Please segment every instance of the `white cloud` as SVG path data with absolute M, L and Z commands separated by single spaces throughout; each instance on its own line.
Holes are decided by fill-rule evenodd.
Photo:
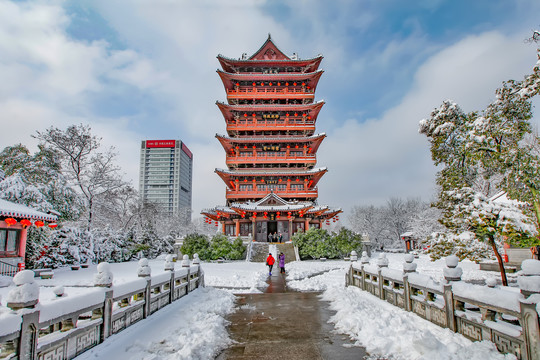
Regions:
M 398 105 L 388 109 L 380 118 L 367 120 L 351 119 L 331 131 L 319 151 L 319 164 L 330 166 L 330 170 L 320 183 L 320 201 L 349 209 L 354 205 L 381 204 L 393 196 L 431 198 L 435 187 L 434 180 L 435 169 L 431 161 L 427 140 L 417 132 L 419 120 L 426 117 L 446 99 L 450 98 L 459 103 L 466 112 L 484 108 L 493 98 L 495 89 L 505 80 L 512 78 L 520 79 L 531 70 L 535 60 L 534 49 L 522 43 L 523 36 L 506 37 L 496 32 L 489 32 L 463 39 L 432 56 L 419 68 L 409 91 Z
M 326 22 L 328 9 L 306 2 L 292 2 L 289 10 L 295 15 L 294 24 L 284 23 L 264 11 L 265 1 L 234 1 L 223 5 L 217 1 L 97 1 L 90 3 L 103 17 L 126 49 L 114 49 L 105 39 L 91 42 L 74 39 L 67 35 L 67 27 L 71 20 L 58 2 L 42 5 L 33 2 L 15 3 L 0 0 L 0 112 L 1 121 L 0 144 L 5 146 L 20 142 L 32 145 L 31 133 L 52 125 L 60 127 L 81 123 L 90 124 L 97 135 L 103 137 L 105 145 L 114 145 L 118 150 L 120 163 L 136 188 L 138 183 L 140 140 L 156 138 L 183 139 L 194 154 L 193 208 L 196 215 L 201 209 L 225 203 L 225 185 L 213 171 L 215 167 L 224 167 L 224 153 L 213 134 L 226 132 L 224 121 L 214 102 L 226 100 L 221 81 L 214 71 L 219 65 L 215 57 L 220 53 L 232 57 L 256 51 L 270 32 L 282 50 L 308 57 L 321 53 L 326 56 L 322 65 L 326 71 L 318 91 L 339 98 L 343 80 L 363 83 L 359 73 L 390 71 L 382 65 L 404 56 L 420 58 L 442 44 L 429 44 L 425 34 L 418 32 L 404 39 L 388 39 L 386 46 L 372 47 L 367 53 L 351 55 L 353 44 L 340 41 L 352 30 L 362 32 L 379 19 L 368 8 L 360 14 L 347 12 L 347 2 L 330 10 L 339 20 Z M 388 108 L 379 118 L 367 120 L 349 115 L 345 123 L 343 114 L 361 114 L 364 109 L 351 107 L 343 109 L 322 110 L 317 131 L 329 133 L 319 151 L 319 166 L 329 166 L 330 171 L 320 182 L 320 202 L 346 208 L 363 203 L 381 203 L 391 196 L 430 196 L 433 189 L 434 168 L 431 164 L 427 141 L 417 133 L 417 123 L 446 98 L 453 98 L 467 110 L 482 108 L 492 98 L 494 89 L 506 78 L 519 78 L 529 71 L 534 60 L 534 50 L 520 41 L 528 34 L 511 37 L 492 32 L 463 39 L 428 58 L 418 70 L 409 90 L 394 108 Z M 133 108 L 145 101 L 151 104 L 149 109 L 126 111 L 117 115 L 103 114 L 99 104 L 94 104 L 96 95 L 106 99 L 119 89 Z M 130 100 L 131 91 L 123 92 L 127 87 L 139 96 Z M 411 69 L 396 69 L 405 73 Z

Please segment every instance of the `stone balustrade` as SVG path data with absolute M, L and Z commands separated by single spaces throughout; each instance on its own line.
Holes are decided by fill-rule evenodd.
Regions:
M 147 260 L 140 262 L 137 272 L 138 278 L 129 282 L 113 285 L 113 275 L 108 264 L 103 263 L 98 266 L 98 272 L 94 278 L 94 287 L 85 287 L 54 289 L 55 299 L 44 303 L 38 303 L 39 291 L 34 294 L 35 299 L 28 299 L 28 292 L 22 293 L 20 289 L 24 284 L 20 283 L 10 296 L 12 311 L 1 309 L 3 314 L 0 318 L 0 359 L 71 359 L 94 346 L 104 341 L 110 336 L 149 316 L 155 312 L 199 287 L 204 285 L 203 274 L 197 259 L 194 263 L 185 265 L 186 258 L 181 269 L 175 269 L 166 263 L 164 272 L 155 275 L 151 275 Z M 21 275 L 21 281 L 28 281 L 33 277 Z
M 352 263 L 346 277 L 346 285 L 358 287 L 404 310 L 412 312 L 425 319 L 444 328 L 448 328 L 474 341 L 488 340 L 493 342 L 500 352 L 514 354 L 518 359 L 531 360 L 540 360 L 540 333 L 539 324 L 540 294 L 540 260 L 525 260 L 522 265 L 524 270 L 518 279 L 519 288 L 498 287 L 491 281 L 485 285 L 470 284 L 461 281 L 462 270 L 458 265 L 458 259 L 454 256 L 448 257 L 446 261 L 447 266 L 444 270 L 445 280 L 441 283 L 434 281 L 430 276 L 416 272 L 412 257 L 408 257 L 403 265 L 403 271 L 388 268 L 387 259 L 382 255 L 374 262 L 378 265 L 370 264 L 366 254 L 363 254 L 361 263 Z

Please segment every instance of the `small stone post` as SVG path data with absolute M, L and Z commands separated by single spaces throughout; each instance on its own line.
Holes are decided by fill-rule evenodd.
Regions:
M 138 261 L 139 266 L 137 271 L 138 277 L 149 278 L 151 275 L 151 269 L 148 262 L 149 261 L 145 258 L 143 258 Z
M 405 255 L 405 263 L 403 263 L 403 272 L 407 274 L 408 273 L 416 272 L 417 266 L 417 264 L 413 262 L 414 260 L 414 255 L 412 254 L 409 254 Z
M 522 262 L 521 269 L 521 273 L 518 279 L 518 283 L 520 290 L 524 297 L 520 301 L 521 323 L 526 346 L 526 359 L 534 359 L 540 352 L 540 336 L 539 315 L 537 311 L 538 304 L 537 304 L 540 293 L 540 260 L 528 259 Z
M 106 262 L 103 262 L 98 264 L 97 269 L 98 272 L 94 275 L 94 286 L 99 287 L 111 287 L 113 283 L 113 273 L 112 273 L 110 268 L 110 264 Z
M 353 250 L 352 252 L 351 250 L 350 257 L 350 261 L 352 262 L 356 262 L 358 261 L 358 257 L 357 252 Z
M 13 281 L 15 283 L 16 287 L 9 292 L 7 298 L 7 306 L 13 310 L 18 310 L 24 308 L 34 308 L 39 301 L 39 286 L 34 281 L 34 272 L 30 270 L 24 270 L 19 272 L 14 276 Z
M 164 266 L 164 270 L 167 271 L 174 271 L 173 255 L 169 255 L 171 254 L 167 255 L 165 261 Z
M 463 272 L 461 268 L 459 266 L 458 268 L 459 259 L 458 257 L 454 255 L 449 255 L 451 256 L 446 257 L 445 261 L 447 267 L 443 269 L 443 274 L 445 279 L 448 284 L 452 281 L 460 281 Z

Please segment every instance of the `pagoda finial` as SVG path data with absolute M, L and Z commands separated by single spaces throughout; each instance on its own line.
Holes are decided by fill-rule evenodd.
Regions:
M 271 40 L 271 35 L 272 34 L 268 33 L 268 40 Z

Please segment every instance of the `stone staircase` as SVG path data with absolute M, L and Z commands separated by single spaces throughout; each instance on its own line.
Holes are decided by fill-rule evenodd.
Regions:
M 252 242 L 251 247 L 251 262 L 265 262 L 269 252 L 269 243 Z M 286 263 L 291 262 L 296 260 L 293 243 L 283 243 L 281 244 L 276 244 L 278 253 L 283 252 L 285 256 Z
M 291 243 L 284 243 L 280 244 L 277 244 L 278 256 L 280 252 L 283 252 L 285 256 L 285 263 L 296 261 L 296 258 L 293 244 Z

